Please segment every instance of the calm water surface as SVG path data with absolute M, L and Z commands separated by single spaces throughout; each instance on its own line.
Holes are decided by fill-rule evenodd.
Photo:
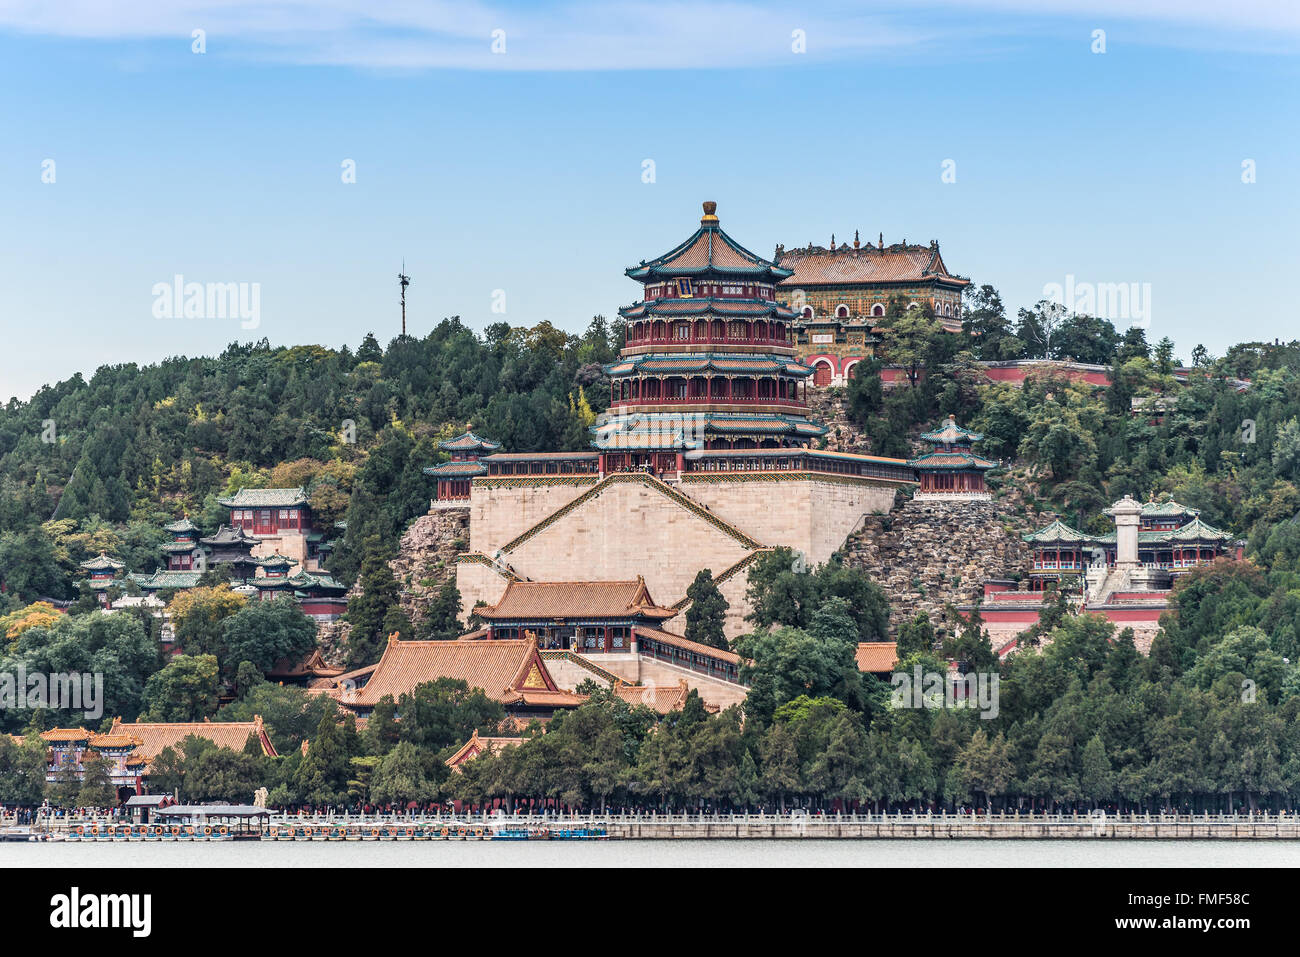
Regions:
M 394 867 L 582 867 L 623 866 L 666 867 L 921 867 L 962 865 L 1068 867 L 1223 867 L 1300 866 L 1300 844 L 1280 841 L 1199 841 L 871 840 L 817 840 L 682 840 L 582 842 L 273 842 L 82 844 L 0 844 L 0 867 L 159 867 L 196 866 L 270 868 L 361 866 Z

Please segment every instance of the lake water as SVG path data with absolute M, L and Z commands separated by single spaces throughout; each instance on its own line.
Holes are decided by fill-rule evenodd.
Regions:
M 824 840 L 680 840 L 580 842 L 485 842 L 479 841 L 367 842 L 80 843 L 0 844 L 0 868 L 59 867 L 176 867 L 193 866 L 271 868 L 360 866 L 389 867 L 696 867 L 950 867 L 954 865 L 990 867 L 1293 867 L 1300 866 L 1300 843 L 1264 840 L 1233 841 L 1151 840 Z

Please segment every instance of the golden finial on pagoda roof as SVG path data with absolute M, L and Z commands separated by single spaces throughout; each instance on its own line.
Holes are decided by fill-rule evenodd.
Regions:
M 720 222 L 716 213 L 717 203 L 714 201 L 703 201 L 703 207 L 704 215 L 701 220 L 701 224 L 712 224 Z

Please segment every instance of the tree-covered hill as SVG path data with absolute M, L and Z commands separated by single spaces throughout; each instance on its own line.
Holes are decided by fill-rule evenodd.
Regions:
M 600 366 L 615 357 L 621 333 L 598 316 L 580 338 L 543 323 L 527 329 L 497 324 L 476 336 L 456 318 L 446 319 L 424 338 L 393 339 L 385 350 L 368 334 L 355 351 L 318 346 L 270 347 L 268 343 L 232 344 L 219 358 L 174 358 L 146 367 L 133 364 L 100 367 L 88 380 L 79 375 L 42 389 L 27 403 L 12 399 L 0 411 L 0 580 L 10 598 L 72 598 L 77 562 L 105 548 L 128 555 L 131 570 L 148 571 L 158 559 L 159 526 L 184 512 L 209 532 L 225 516 L 216 499 L 241 487 L 305 486 L 323 521 L 347 520 L 348 533 L 334 571 L 349 579 L 360 565 L 357 544 L 372 536 L 392 548 L 404 523 L 427 508 L 429 486 L 420 469 L 441 460 L 435 443 L 472 425 L 515 451 L 585 448 L 586 426 L 607 401 L 608 388 Z

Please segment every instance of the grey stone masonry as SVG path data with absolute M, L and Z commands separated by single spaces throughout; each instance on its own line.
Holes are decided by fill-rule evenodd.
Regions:
M 925 610 L 937 628 L 942 623 L 944 604 L 970 604 L 982 595 L 984 579 L 1020 577 L 1033 555 L 1020 534 L 1031 530 L 1029 523 L 1015 513 L 1010 503 L 999 501 L 908 501 L 886 515 L 869 515 L 846 544 L 847 564 L 860 569 L 884 589 L 891 605 L 891 629 L 896 633 L 899 626 Z

